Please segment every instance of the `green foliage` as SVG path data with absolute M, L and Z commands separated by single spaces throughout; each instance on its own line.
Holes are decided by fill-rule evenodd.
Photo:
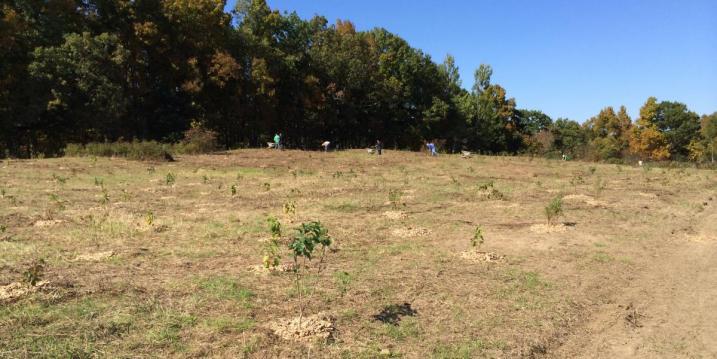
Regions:
M 32 286 L 34 286 L 41 281 L 46 267 L 46 263 L 44 259 L 35 259 L 30 265 L 23 273 L 23 278 L 26 283 Z
M 485 183 L 480 184 L 477 186 L 478 190 L 479 200 L 504 200 L 506 195 L 499 190 L 494 186 L 494 181 L 491 180 Z
M 145 216 L 145 221 L 148 226 L 152 226 L 154 224 L 155 218 L 154 214 L 152 211 L 148 211 Z
M 555 220 L 563 214 L 562 201 L 562 195 L 558 195 L 552 199 L 544 209 L 548 225 L 553 225 Z
M 484 243 L 484 239 L 483 230 L 481 226 L 480 225 L 475 228 L 473 236 L 470 241 L 471 247 L 475 248 L 480 246 Z
M 291 218 L 293 219 L 296 215 L 296 211 L 297 209 L 295 200 L 290 200 L 292 201 L 285 202 L 283 205 L 283 212 Z
M 231 195 L 234 196 L 237 194 L 237 188 L 236 184 L 232 184 L 231 189 Z
M 235 279 L 225 276 L 211 276 L 213 277 L 206 278 L 199 281 L 199 288 L 211 297 L 216 299 L 225 300 L 231 300 L 244 303 L 247 307 L 250 299 L 252 299 L 255 295 L 254 293 L 247 289 L 240 287 Z
M 62 1 L 56 6 L 44 2 L 10 1 L 0 9 L 3 17 L 0 82 L 6 91 L 0 91 L 0 118 L 12 120 L 0 121 L 0 157 L 26 157 L 64 154 L 71 156 L 113 156 L 141 160 L 171 160 L 171 153 L 189 154 L 210 152 L 222 148 L 256 146 L 265 143 L 273 132 L 283 129 L 287 147 L 321 143 L 329 133 L 338 144 L 356 148 L 374 144 L 378 133 L 387 141 L 386 147 L 418 149 L 423 139 L 445 138 L 442 148 L 474 150 L 483 153 L 514 153 L 533 150 L 538 142 L 546 153 L 587 154 L 600 161 L 622 156 L 627 144 L 625 135 L 630 120 L 625 111 L 604 110 L 584 127 L 574 121 L 559 118 L 555 122 L 539 110 L 519 109 L 507 90 L 492 81 L 493 67 L 482 63 L 474 72 L 474 87 L 464 91 L 455 58 L 449 54 L 441 64 L 435 63 L 428 54 L 411 46 L 406 40 L 380 27 L 360 32 L 349 20 L 331 24 L 321 15 L 306 20 L 288 11 L 273 10 L 264 0 L 236 2 L 236 12 L 226 13 L 222 1 L 181 1 L 160 1 L 151 6 L 141 1 Z M 707 145 L 697 136 L 695 114 L 679 103 L 655 101 L 654 124 L 669 143 L 671 152 L 681 158 Z
M 292 252 L 295 259 L 302 257 L 311 260 L 313 255 L 314 250 L 319 244 L 324 252 L 326 248 L 331 245 L 332 241 L 331 237 L 328 234 L 328 230 L 319 222 L 313 221 L 311 222 L 303 223 L 296 229 L 296 233 L 289 244 L 289 248 Z
M 272 238 L 280 238 L 282 234 L 281 228 L 281 224 L 277 218 L 273 216 L 271 216 L 267 218 L 268 227 L 270 232 L 272 236 Z
M 110 200 L 110 197 L 108 191 L 104 188 L 102 188 L 102 195 L 99 203 L 106 204 L 104 205 L 109 204 Z
M 175 175 L 171 172 L 168 172 L 165 177 L 165 182 L 167 186 L 171 186 L 175 184 L 176 180 L 176 179 Z
M 263 266 L 268 269 L 272 269 L 279 266 L 281 257 L 279 251 L 279 241 L 282 235 L 281 228 L 281 224 L 276 217 L 271 216 L 267 218 L 268 227 L 271 234 L 271 239 L 264 245 L 262 261 Z

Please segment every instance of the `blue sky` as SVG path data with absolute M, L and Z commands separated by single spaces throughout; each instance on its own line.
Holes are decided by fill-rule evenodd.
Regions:
M 598 113 L 602 107 L 626 105 L 632 117 L 637 116 L 640 107 L 649 96 L 686 103 L 690 109 L 700 114 L 717 112 L 717 0 L 676 1 L 618 0 L 589 1 L 569 0 L 486 0 L 482 1 L 460 0 L 361 0 L 268 0 L 270 7 L 284 11 L 295 11 L 304 19 L 317 14 L 324 15 L 332 24 L 338 19 L 349 19 L 361 30 L 382 27 L 401 36 L 413 46 L 431 55 L 434 61 L 441 62 L 448 52 L 454 56 L 459 67 L 464 87 L 470 89 L 473 82 L 473 71 L 482 63 L 490 64 L 494 69 L 493 82 L 505 87 L 509 96 L 515 97 L 519 108 L 539 109 L 554 118 L 565 117 L 582 122 Z M 233 7 L 234 0 L 229 0 L 228 7 Z

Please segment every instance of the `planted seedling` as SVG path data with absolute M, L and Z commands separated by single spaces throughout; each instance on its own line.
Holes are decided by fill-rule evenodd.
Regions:
M 557 195 L 559 196 L 554 197 L 545 208 L 545 213 L 548 225 L 553 225 L 554 220 L 561 216 L 563 214 L 562 201 L 562 195 Z
M 296 201 L 292 200 L 292 201 L 285 202 L 283 206 L 283 211 L 285 215 L 289 216 L 291 218 L 291 222 L 296 216 Z
M 231 187 L 231 195 L 234 196 L 237 194 L 237 187 L 234 183 Z
M 271 234 L 271 239 L 267 243 L 264 248 L 262 262 L 265 268 L 270 269 L 277 267 L 280 263 L 279 245 L 279 241 L 281 237 L 281 224 L 276 217 L 270 216 L 272 217 L 267 218 L 268 227 Z
M 480 246 L 484 243 L 484 239 L 482 227 L 479 225 L 474 229 L 474 234 L 470 241 L 471 247 L 476 248 Z
M 148 226 L 152 226 L 154 222 L 155 218 L 155 217 L 152 211 L 148 211 L 145 216 L 145 222 L 146 222 Z
M 166 185 L 171 186 L 175 184 L 176 179 L 174 174 L 170 172 L 168 172 L 165 177 L 165 179 Z
M 307 262 L 311 262 L 314 252 L 317 246 L 321 246 L 321 255 L 317 270 L 320 272 L 326 249 L 331 245 L 332 240 L 328 234 L 328 230 L 318 221 L 313 221 L 302 224 L 298 227 L 292 241 L 288 244 L 293 256 L 294 262 L 295 281 L 300 303 L 299 327 L 301 327 L 301 321 L 303 314 L 302 283 L 302 277 L 304 273 L 301 267 L 305 267 Z
M 44 273 L 45 267 L 45 263 L 44 259 L 35 259 L 28 268 L 23 274 L 24 281 L 32 286 L 34 286 L 41 281 Z

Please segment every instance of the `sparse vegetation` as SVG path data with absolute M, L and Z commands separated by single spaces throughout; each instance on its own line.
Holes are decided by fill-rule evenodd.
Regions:
M 393 208 L 396 209 L 400 206 L 402 195 L 402 191 L 398 189 L 390 189 L 388 195 L 388 199 Z
M 28 267 L 23 273 L 23 278 L 26 283 L 32 286 L 36 286 L 42 279 L 44 274 L 46 263 L 44 259 L 40 258 L 41 259 L 35 259 Z
M 0 170 L 0 188 L 6 189 L 0 210 L 0 258 L 0 289 L 1 295 L 18 295 L 0 302 L 0 351 L 41 352 L 53 357 L 89 356 L 202 356 L 209 347 L 213 356 L 280 356 L 311 357 L 519 357 L 546 343 L 542 339 L 579 330 L 568 318 L 590 319 L 586 308 L 570 304 L 600 298 L 617 303 L 625 302 L 626 287 L 653 295 L 660 306 L 671 299 L 654 287 L 655 268 L 674 271 L 665 285 L 688 290 L 703 301 L 710 289 L 684 280 L 694 273 L 709 273 L 711 215 L 717 187 L 712 172 L 700 169 L 651 170 L 649 183 L 642 183 L 642 168 L 624 165 L 621 174 L 612 166 L 599 166 L 592 176 L 584 162 L 484 156 L 468 159 L 447 155 L 438 160 L 412 161 L 416 154 L 390 151 L 379 160 L 363 151 L 343 151 L 320 157 L 310 152 L 243 149 L 218 156 L 183 156 L 176 164 L 159 164 L 150 172 L 146 163 L 101 158 L 70 158 L 13 162 Z M 299 341 L 279 339 L 266 330 L 271 323 L 301 316 L 304 329 L 313 329 L 315 313 L 332 317 L 338 340 L 330 343 L 308 336 Z M 296 256 L 290 246 L 306 218 L 321 218 L 321 226 L 342 239 L 325 247 L 315 243 L 311 259 Z M 567 216 L 536 224 L 549 200 L 568 189 L 561 205 Z M 32 288 L 23 276 L 35 258 L 44 258 L 47 268 Z M 476 200 L 478 192 L 494 189 L 507 193 L 504 200 Z M 386 200 L 390 189 L 401 189 L 397 210 Z M 597 206 L 592 204 L 596 180 L 606 183 Z M 289 163 L 298 173 L 296 180 L 286 167 L 261 168 L 264 163 Z M 587 182 L 574 192 L 569 180 L 578 173 Z M 689 323 L 699 310 L 683 307 L 680 315 Z M 177 177 L 172 186 L 165 186 L 168 171 Z M 674 229 L 676 241 L 658 240 Z M 701 353 L 695 342 L 685 341 L 692 353 Z M 105 189 L 112 203 L 99 206 Z M 64 186 L 51 175 L 68 177 Z M 330 177 L 339 168 L 343 173 L 340 179 Z M 272 191 L 264 192 L 262 183 L 271 183 Z M 237 186 L 237 196 L 229 196 L 232 184 Z M 453 186 L 450 177 L 461 180 L 461 186 Z M 652 328 L 647 316 L 639 324 Z M 655 312 L 648 303 L 641 313 Z M 11 195 L 18 198 L 16 206 L 11 205 Z M 61 213 L 56 202 L 66 207 Z
M 171 186 L 175 184 L 176 179 L 175 175 L 171 172 L 168 172 L 165 177 L 165 182 L 167 186 Z
M 471 239 L 470 243 L 473 248 L 479 247 L 484 243 L 484 239 L 483 228 L 479 225 L 474 229 L 474 233 Z
M 548 225 L 554 225 L 556 219 L 563 215 L 562 199 L 562 195 L 558 195 L 553 198 L 544 209 Z

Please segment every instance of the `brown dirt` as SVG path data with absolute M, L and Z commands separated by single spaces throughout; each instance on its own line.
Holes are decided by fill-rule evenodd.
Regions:
M 47 285 L 49 283 L 46 281 L 40 281 L 34 286 L 25 283 L 15 282 L 4 286 L 0 286 L 0 302 L 7 301 L 11 301 L 16 300 L 22 297 L 35 292 L 39 289 Z
M 460 253 L 460 257 L 466 259 L 474 261 L 483 262 L 495 262 L 503 260 L 506 257 L 493 252 L 484 252 L 473 250 L 468 250 Z
M 336 329 L 334 325 L 335 319 L 324 313 L 301 318 L 297 317 L 289 319 L 283 319 L 269 324 L 269 328 L 278 336 L 282 339 L 300 341 L 321 339 L 322 340 L 329 340 Z
M 589 319 L 549 357 L 570 358 L 712 358 L 717 357 L 717 236 L 717 212 L 694 220 L 702 235 L 708 230 L 711 234 L 707 240 L 699 242 L 676 240 L 658 244 L 651 252 L 655 260 L 647 263 L 630 281 L 629 287 L 619 293 L 608 303 L 593 303 L 593 312 Z

